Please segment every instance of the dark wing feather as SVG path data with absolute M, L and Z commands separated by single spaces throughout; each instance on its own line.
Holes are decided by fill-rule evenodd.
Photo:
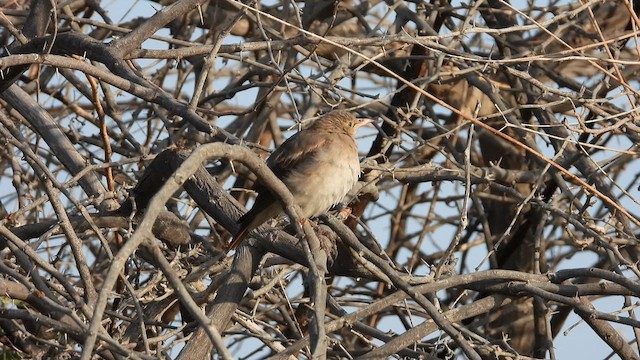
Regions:
M 315 153 L 325 146 L 330 139 L 326 136 L 321 136 L 320 132 L 307 129 L 299 132 L 288 139 L 271 154 L 267 161 L 267 165 L 278 178 L 282 180 L 286 179 L 290 172 L 294 170 L 303 162 L 313 158 Z M 277 199 L 268 188 L 258 181 L 253 188 L 258 194 L 255 202 L 253 206 L 249 211 L 239 218 L 240 229 L 233 239 L 229 247 L 230 249 L 234 249 L 244 238 L 251 230 L 261 225 L 256 218 L 257 216 L 268 209 Z M 279 214 L 273 214 L 274 217 Z
M 325 146 L 329 140 L 329 137 L 323 135 L 319 132 L 307 129 L 301 131 L 289 138 L 278 147 L 270 156 L 267 160 L 267 164 L 276 176 L 281 180 L 285 179 L 291 171 L 296 169 L 300 163 L 308 160 L 314 157 L 314 153 Z
M 267 160 L 267 165 L 278 178 L 282 180 L 303 161 L 312 157 L 314 153 L 324 146 L 328 140 L 327 137 L 320 136 L 316 131 L 302 130 L 286 140 L 271 154 Z M 258 193 L 256 200 L 252 208 L 245 214 L 239 218 L 238 222 L 242 225 L 248 225 L 253 217 L 265 209 L 272 203 L 278 199 L 269 191 L 269 189 L 258 181 L 254 186 L 254 190 Z
M 314 160 L 316 152 L 323 151 L 327 147 L 332 146 L 332 136 L 327 136 L 327 133 L 332 133 L 333 127 L 315 127 L 305 129 L 292 136 L 282 143 L 269 157 L 266 161 L 267 165 L 278 178 L 286 183 L 287 179 L 292 171 L 296 170 L 303 164 Z M 235 235 L 230 246 L 231 249 L 235 248 L 251 230 L 257 228 L 265 219 L 263 212 L 273 212 L 273 214 L 267 214 L 274 217 L 278 215 L 273 209 L 269 209 L 277 199 L 266 186 L 265 186 L 258 180 L 254 186 L 254 190 L 258 193 L 256 200 L 252 208 L 245 214 L 239 218 L 240 229 Z

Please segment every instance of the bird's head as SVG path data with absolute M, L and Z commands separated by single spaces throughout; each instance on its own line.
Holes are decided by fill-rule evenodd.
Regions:
M 371 123 L 371 119 L 356 118 L 351 112 L 343 110 L 337 110 L 328 113 L 319 118 L 312 124 L 310 128 L 331 132 L 345 132 L 353 136 L 359 127 Z

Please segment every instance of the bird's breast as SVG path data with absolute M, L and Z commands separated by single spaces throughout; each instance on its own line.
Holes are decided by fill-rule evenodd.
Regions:
M 334 151 L 339 149 L 334 149 L 316 154 L 312 160 L 293 170 L 284 181 L 300 206 L 305 217 L 317 216 L 325 212 L 332 206 L 340 202 L 356 183 L 360 173 L 360 167 L 355 144 L 348 146 L 345 151 Z

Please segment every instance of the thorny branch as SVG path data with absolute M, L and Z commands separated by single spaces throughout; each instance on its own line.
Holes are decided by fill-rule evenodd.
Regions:
M 0 256 L 0 355 L 25 358 L 158 358 L 203 359 L 215 351 L 220 358 L 451 358 L 562 358 L 589 344 L 589 357 L 639 358 L 640 324 L 635 314 L 639 288 L 639 180 L 639 1 L 514 2 L 382 1 L 275 2 L 182 0 L 124 2 L 17 0 L 0 4 Z M 253 182 L 258 178 L 279 194 L 294 225 L 298 218 L 292 198 L 260 160 L 310 118 L 338 107 L 379 121 L 358 138 L 364 174 L 344 202 L 350 217 L 340 222 L 333 212 L 303 227 L 287 226 L 287 217 L 263 226 L 230 255 L 224 245 L 238 229 L 236 221 L 251 203 Z M 582 345 L 566 350 L 556 339 L 562 333 Z

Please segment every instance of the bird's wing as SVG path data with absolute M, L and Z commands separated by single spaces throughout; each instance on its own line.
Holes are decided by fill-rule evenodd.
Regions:
M 314 157 L 316 152 L 330 140 L 325 136 L 321 136 L 315 131 L 303 130 L 284 141 L 267 159 L 267 165 L 278 178 L 283 180 L 302 163 L 309 160 Z M 247 227 L 252 220 L 254 218 L 277 200 L 276 196 L 272 194 L 268 188 L 258 180 L 254 186 L 254 190 L 258 193 L 255 203 L 250 211 L 243 215 L 237 222 Z
M 307 130 L 303 130 L 288 139 L 275 150 L 267 160 L 267 164 L 277 177 L 281 179 L 285 179 L 289 173 L 299 167 L 300 164 L 306 161 L 313 161 L 316 152 L 323 148 L 331 138 L 315 131 Z

